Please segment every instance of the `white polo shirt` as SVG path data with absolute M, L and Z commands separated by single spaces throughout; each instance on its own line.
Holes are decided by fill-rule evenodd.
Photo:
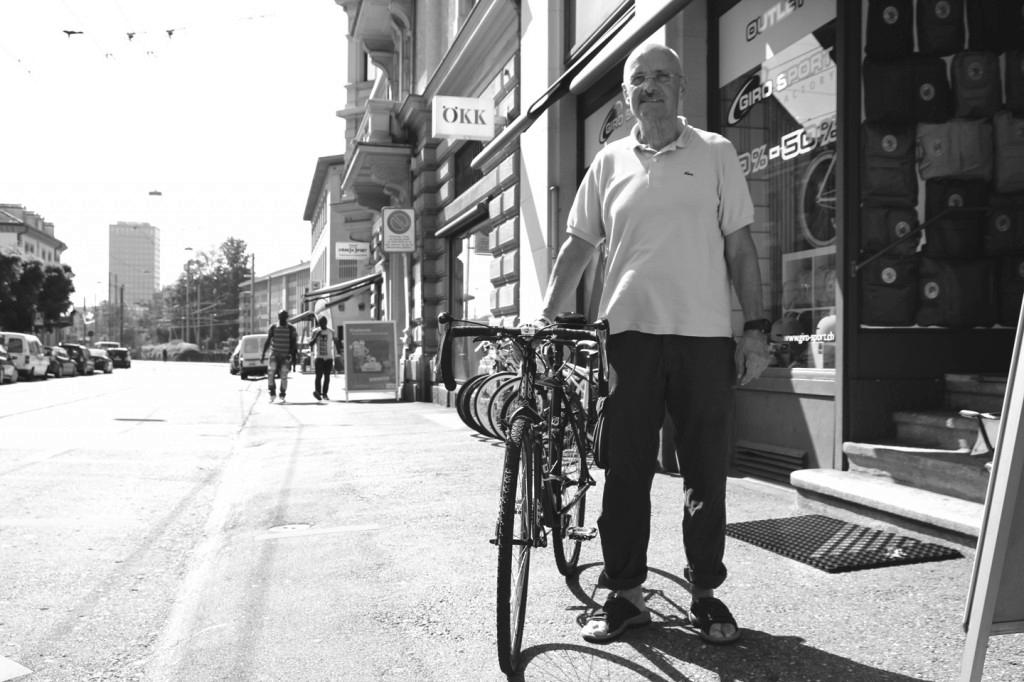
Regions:
M 680 116 L 683 131 L 674 142 L 657 151 L 639 142 L 637 125 L 631 135 L 611 143 L 597 154 L 578 190 L 568 218 L 568 233 L 597 246 L 607 241 L 607 267 L 599 314 L 609 320 L 611 334 L 631 330 L 655 334 L 670 334 L 702 337 L 731 337 L 731 290 L 724 250 L 724 236 L 753 223 L 753 204 L 732 143 L 721 135 L 693 128 Z

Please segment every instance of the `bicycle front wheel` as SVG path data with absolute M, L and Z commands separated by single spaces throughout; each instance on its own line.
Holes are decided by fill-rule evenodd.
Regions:
M 526 418 L 518 418 L 510 426 L 510 433 L 506 443 L 497 532 L 498 557 L 497 580 L 497 642 L 499 666 L 504 674 L 514 673 L 518 666 L 524 628 L 535 508 L 537 442 L 533 426 Z
M 553 503 L 557 505 L 551 534 L 553 551 L 557 568 L 562 575 L 569 576 L 575 572 L 578 564 L 582 542 L 580 531 L 584 525 L 586 506 L 586 492 L 582 484 L 582 479 L 585 471 L 574 429 L 567 426 L 564 433 L 561 455 L 551 468 L 553 481 L 550 488 Z

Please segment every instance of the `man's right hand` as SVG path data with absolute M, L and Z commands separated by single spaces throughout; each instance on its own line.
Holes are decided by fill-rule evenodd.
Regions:
M 535 331 L 551 325 L 553 322 L 543 314 L 533 318 L 525 317 L 523 322 L 518 325 L 521 332 L 526 332 L 532 336 Z

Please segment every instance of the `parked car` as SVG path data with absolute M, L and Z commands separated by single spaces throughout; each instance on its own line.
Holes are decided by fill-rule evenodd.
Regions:
M 0 331 L 0 343 L 6 347 L 9 356 L 15 365 L 21 378 L 33 379 L 35 378 L 46 379 L 49 362 L 43 351 L 43 345 L 35 335 L 27 333 Z
M 264 344 L 267 338 L 267 334 L 250 334 L 242 337 L 240 341 L 240 350 L 239 375 L 243 380 L 252 375 L 265 375 L 267 371 L 267 366 L 265 357 L 261 359 Z
M 113 363 L 113 367 L 131 368 L 131 357 L 129 349 L 116 342 L 110 341 L 101 341 L 94 344 L 96 348 L 100 348 L 106 351 Z
M 65 349 L 59 346 L 54 347 L 44 346 L 44 352 L 49 361 L 47 372 L 52 375 L 58 378 L 77 375 L 77 364 L 70 357 Z
M 95 371 L 105 373 L 112 373 L 113 369 L 113 364 L 111 358 L 103 348 L 90 347 L 86 349 L 92 358 L 95 367 Z
M 16 367 L 10 358 L 5 347 L 0 343 L 0 384 L 7 383 L 16 383 L 19 375 Z
M 239 374 L 240 368 L 240 356 L 242 344 L 241 340 L 239 340 L 229 358 L 229 371 L 231 375 L 235 375 Z
M 93 374 L 95 370 L 95 363 L 86 346 L 72 343 L 63 342 L 58 345 L 65 349 L 70 357 L 77 365 L 78 374 L 87 375 Z

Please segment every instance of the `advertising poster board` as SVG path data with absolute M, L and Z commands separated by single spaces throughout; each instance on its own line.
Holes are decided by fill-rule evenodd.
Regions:
M 394 321 L 359 321 L 343 323 L 343 349 L 346 386 L 345 393 L 347 402 L 349 393 L 366 391 L 395 393 L 397 401 L 399 393 L 399 369 L 396 326 Z
M 982 678 L 989 636 L 1024 632 L 1024 501 L 1020 500 L 1024 478 L 1024 367 L 1020 355 L 1024 348 L 1024 307 L 1019 320 L 995 449 L 984 515 L 975 558 L 964 618 L 964 627 L 967 634 L 960 678 L 963 682 L 976 682 Z

